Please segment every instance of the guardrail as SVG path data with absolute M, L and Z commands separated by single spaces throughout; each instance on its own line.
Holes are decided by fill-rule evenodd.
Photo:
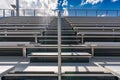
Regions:
M 102 17 L 111 16 L 115 17 L 116 16 L 120 16 L 120 10 L 104 10 L 90 9 L 68 9 L 64 10 L 59 10 L 61 11 L 61 15 L 64 16 L 93 16 Z M 57 10 L 54 10 L 50 9 L 52 10 L 48 9 L 47 10 L 45 9 L 20 9 L 19 14 L 19 16 L 57 16 Z M 14 9 L 0 9 L 0 17 L 17 16 L 16 15 L 16 10 Z

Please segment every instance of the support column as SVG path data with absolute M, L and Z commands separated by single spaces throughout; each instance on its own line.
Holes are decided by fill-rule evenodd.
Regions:
M 83 45 L 84 41 L 84 34 L 81 34 L 81 42 Z
M 7 35 L 7 29 L 5 29 L 5 38 Z
M 58 80 L 61 80 L 61 15 L 59 10 L 58 15 Z
M 98 45 L 93 45 L 95 44 L 91 45 L 91 52 L 93 58 L 95 55 L 95 49 L 97 46 Z
M 16 0 L 16 16 L 19 16 L 19 0 Z
M 26 47 L 23 47 L 23 57 L 26 57 Z
M 38 43 L 37 38 L 37 32 L 35 35 L 35 43 Z
M 94 56 L 94 48 L 95 47 L 91 46 L 91 52 L 93 58 Z

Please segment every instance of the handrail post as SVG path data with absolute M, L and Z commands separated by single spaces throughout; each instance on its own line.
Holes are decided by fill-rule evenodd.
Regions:
M 86 16 L 88 16 L 88 12 L 86 8 Z
M 106 16 L 108 16 L 108 10 L 106 10 Z
M 36 16 L 36 10 L 34 8 L 34 16 Z
M 96 9 L 96 18 L 98 15 L 98 11 Z
M 25 13 L 25 9 L 23 9 L 23 16 L 25 16 L 26 12 Z
M 37 38 L 37 33 L 35 33 L 35 43 L 38 43 Z
M 5 9 L 3 9 L 3 17 L 5 17 Z
M 119 16 L 119 11 L 117 9 L 117 16 Z
M 75 16 L 77 16 L 77 9 L 75 9 Z

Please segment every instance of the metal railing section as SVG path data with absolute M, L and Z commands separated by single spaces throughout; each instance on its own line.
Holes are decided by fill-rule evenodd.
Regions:
M 120 10 L 104 10 L 90 9 L 69 9 L 65 10 L 59 10 L 61 11 L 61 15 L 64 16 L 91 16 L 104 17 L 111 16 L 115 17 L 116 16 L 120 16 Z M 19 16 L 57 16 L 57 10 L 54 10 L 50 9 L 52 10 L 48 9 L 47 10 L 45 9 L 20 9 L 19 14 Z M 14 9 L 0 9 L 0 17 L 3 17 L 16 16 L 16 10 Z

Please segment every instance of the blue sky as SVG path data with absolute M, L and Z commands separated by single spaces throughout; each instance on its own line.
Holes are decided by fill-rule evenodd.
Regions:
M 67 4 L 66 8 L 72 9 L 76 8 L 74 9 L 109 9 L 116 10 L 120 10 L 120 0 L 59 0 L 58 2 L 62 1 L 60 2 L 64 3 L 62 2 L 67 1 L 68 5 Z M 59 8 L 63 8 L 60 4 L 59 7 Z
M 20 8 L 23 9 L 38 9 L 37 13 L 38 11 L 37 15 L 44 15 L 42 14 L 49 15 L 55 15 L 57 14 L 53 11 L 56 9 L 62 9 L 63 11 L 63 15 L 67 15 L 66 16 L 71 14 L 74 15 L 75 13 L 75 12 L 73 13 L 68 10 L 69 9 L 93 9 L 104 10 L 120 10 L 120 0 L 19 0 L 20 4 Z M 14 9 L 11 6 L 11 4 L 15 4 L 16 2 L 16 0 L 0 0 L 0 9 Z M 108 16 L 104 13 L 106 12 L 99 12 L 101 13 L 97 15 L 99 16 Z M 33 14 L 33 11 L 28 10 L 30 11 L 26 12 L 27 15 L 29 15 Z M 8 16 L 10 12 L 8 11 L 5 12 L 8 13 Z M 22 16 L 23 14 L 22 10 L 21 12 L 20 12 Z M 0 13 L 2 13 L 2 10 L 0 10 Z M 80 12 L 77 12 L 78 16 Z M 89 14 L 95 14 L 93 13 L 89 12 L 91 13 Z M 119 15 L 120 15 L 120 11 L 119 11 Z M 82 13 L 82 14 L 86 14 L 84 13 L 86 12 Z M 44 11 L 41 10 L 44 9 Z M 110 12 L 109 12 L 109 13 L 113 14 Z M 116 14 L 115 12 L 114 14 Z
M 40 5 L 44 4 L 48 6 L 50 6 L 50 8 L 55 8 L 53 9 L 57 8 L 61 9 L 65 8 L 70 9 L 107 9 L 120 10 L 120 0 L 20 0 L 20 1 L 21 6 L 25 6 L 24 8 L 39 8 L 36 6 L 40 4 Z M 0 9 L 5 9 L 3 8 L 7 9 L 5 8 L 11 8 L 10 5 L 11 4 L 13 3 L 14 5 L 16 0 L 0 0 Z M 38 4 L 37 2 L 39 1 L 40 3 Z M 30 6 L 31 4 L 31 7 Z

